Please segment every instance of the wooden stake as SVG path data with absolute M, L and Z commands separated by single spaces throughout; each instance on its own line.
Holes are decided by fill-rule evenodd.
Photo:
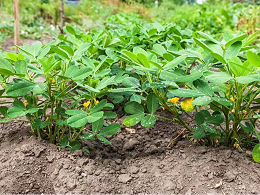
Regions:
M 65 21 L 64 6 L 64 0 L 60 0 L 61 5 L 60 6 L 60 11 L 61 25 L 60 30 L 63 35 L 63 28 L 65 25 Z
M 15 45 L 19 45 L 19 0 L 15 0 L 13 1 L 14 13 L 14 43 Z M 15 51 L 18 52 L 18 50 L 19 49 L 15 48 Z

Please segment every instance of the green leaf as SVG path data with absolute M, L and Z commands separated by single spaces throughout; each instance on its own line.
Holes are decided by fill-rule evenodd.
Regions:
M 234 75 L 238 77 L 240 76 L 244 76 L 252 72 L 251 71 L 251 70 L 244 66 L 243 65 L 241 61 L 238 57 L 235 57 L 231 58 L 228 62 L 229 66 L 231 70 L 234 74 Z
M 254 129 L 250 123 L 246 122 L 245 123 L 246 126 L 244 126 L 241 122 L 240 125 L 241 129 L 246 132 L 249 133 L 254 133 Z
M 205 136 L 205 128 L 204 130 L 203 126 L 198 126 L 200 127 L 196 128 L 196 132 L 195 130 L 193 137 L 195 139 L 200 139 Z
M 70 66 L 66 71 L 64 76 L 70 78 L 75 81 L 79 80 L 83 80 L 84 79 L 90 75 L 92 71 L 90 68 L 84 67 L 79 68 L 78 66 Z
M 93 132 L 97 133 L 103 126 L 104 124 L 104 120 L 105 119 L 101 118 L 100 119 L 92 123 L 92 128 Z
M 142 90 L 130 88 L 115 88 L 117 89 L 112 89 L 108 91 L 115 93 L 128 92 L 142 92 Z
M 225 56 L 224 54 L 225 59 L 229 59 L 233 57 L 236 57 L 238 54 L 242 46 L 242 42 L 240 41 L 238 41 L 234 43 L 226 50 Z
M 86 115 L 86 112 L 81 110 L 67 110 L 64 112 L 68 115 L 71 115 L 84 114 Z
M 83 84 L 79 82 L 76 82 L 77 85 L 81 87 L 90 91 L 96 92 L 98 93 L 101 91 L 96 89 L 95 89 L 89 86 L 90 85 Z
M 19 75 L 23 75 L 24 76 L 26 74 L 27 70 L 27 64 L 25 60 L 19 60 L 15 62 L 15 69 L 17 74 Z
M 225 44 L 225 48 L 227 48 L 233 44 L 238 41 L 241 41 L 245 39 L 248 35 L 246 34 L 241 34 L 243 35 L 238 35 L 240 36 L 235 37 L 229 41 Z
M 33 72 L 37 73 L 38 74 L 42 74 L 45 72 L 39 68 L 38 68 L 35 66 L 31 64 L 29 64 L 28 63 L 27 68 Z
M 160 55 L 162 58 L 163 56 L 164 55 L 162 54 L 167 53 L 165 49 L 162 45 L 158 44 L 154 44 L 153 47 L 153 51 Z
M 105 111 L 103 116 L 105 120 L 106 119 L 113 119 L 117 117 L 117 114 L 115 112 L 111 111 Z
M 139 62 L 136 55 L 129 51 L 125 50 L 124 51 L 123 49 L 122 54 L 124 54 L 129 58 L 134 61 L 134 62 L 139 63 Z
M 153 114 L 154 113 L 156 112 L 159 106 L 159 101 L 157 97 L 154 93 L 150 93 L 147 97 L 147 108 L 149 112 Z
M 91 114 L 99 111 L 102 110 L 107 103 L 107 101 L 108 100 L 104 99 L 102 100 L 96 105 L 92 108 L 90 112 Z
M 9 52 L 11 53 L 7 52 L 9 53 L 6 53 L 6 56 L 13 61 L 17 61 L 17 54 L 13 53 Z
M 69 60 L 70 59 L 66 52 L 65 52 L 62 50 L 57 46 L 52 46 L 51 48 L 61 59 L 66 60 L 66 59 Z
M 137 124 L 142 120 L 145 115 L 144 113 L 137 113 L 139 114 L 135 114 L 127 117 L 123 120 L 123 124 L 128 127 L 133 126 Z
M 126 113 L 131 114 L 143 113 L 144 111 L 144 110 L 143 106 L 139 104 L 136 102 L 129 102 L 125 104 L 124 109 Z
M 9 116 L 13 118 L 18 117 L 25 116 L 26 115 L 24 111 L 22 109 L 18 108 L 10 108 L 10 110 L 9 108 L 7 112 L 8 116 Z
M 65 28 L 68 33 L 74 35 L 76 35 L 76 32 L 74 28 L 70 26 L 66 26 Z
M 42 94 L 47 91 L 47 84 L 45 83 L 37 83 L 32 90 L 32 92 L 36 94 L 37 95 Z
M 248 51 L 247 54 L 248 61 L 254 66 L 256 67 L 260 67 L 260 57 L 256 54 L 251 51 Z
M 141 104 L 142 100 L 144 100 L 146 99 L 142 96 L 135 94 L 133 94 L 130 99 L 130 101 L 134 101 L 140 104 Z
M 163 70 L 160 75 L 160 78 L 164 80 L 173 81 L 171 80 L 175 78 L 179 76 L 171 72 L 169 72 L 165 70 Z
M 109 85 L 113 84 L 115 79 L 115 76 L 111 77 L 106 77 L 101 80 L 96 87 L 96 89 L 100 90 L 103 89 Z
M 187 55 L 183 55 L 181 56 L 180 56 L 176 58 L 170 62 L 169 62 L 164 66 L 163 67 L 164 70 L 174 69 L 175 68 L 183 61 L 187 58 Z
M 14 100 L 14 102 L 12 104 L 13 106 L 20 109 L 25 110 L 27 109 L 23 103 L 22 101 L 18 100 Z
M 260 32 L 260 30 L 257 31 L 248 37 L 248 39 L 243 43 L 243 47 L 245 47 L 249 45 L 255 41 L 258 37 Z
M 227 106 L 232 106 L 233 104 L 231 101 L 223 97 L 212 97 L 212 99 L 222 105 Z
M 260 143 L 256 145 L 253 149 L 252 154 L 254 161 L 260 163 Z
M 142 54 L 147 57 L 147 52 L 143 49 L 139 47 L 134 47 L 133 50 L 133 52 L 135 55 Z
M 211 97 L 207 96 L 203 96 L 195 98 L 192 102 L 192 105 L 208 105 L 211 101 Z
M 81 143 L 78 141 L 73 141 L 69 143 L 68 148 L 70 151 L 80 150 L 81 148 Z
M 97 137 L 99 140 L 108 144 L 111 145 L 111 142 L 110 142 L 105 138 L 103 136 L 97 135 Z
M 7 110 L 8 112 L 8 108 L 5 106 L 0 106 L 0 112 L 4 117 L 8 117 Z
M 14 119 L 10 118 L 6 118 L 2 119 L 0 117 L 0 122 L 3 123 L 8 123 L 12 121 Z
M 37 112 L 39 109 L 40 108 L 32 108 L 25 111 L 26 114 L 31 113 L 29 114 Z
M 89 133 L 82 135 L 80 138 L 84 140 L 95 140 L 95 135 L 97 134 L 93 133 Z
M 141 125 L 146 128 L 150 128 L 153 127 L 156 122 L 156 119 L 154 115 L 148 115 L 144 117 L 143 117 L 141 121 Z
M 248 84 L 253 82 L 257 82 L 255 81 L 259 82 L 260 80 L 260 75 L 258 74 L 254 74 L 256 75 L 252 75 L 244 76 L 236 77 L 236 81 L 239 83 L 244 84 Z
M 174 78 L 172 78 L 172 81 L 177 82 L 185 83 L 187 82 L 191 82 L 195 80 L 196 80 L 201 77 L 203 73 L 198 71 L 196 71 L 196 72 L 189 75 L 182 76 L 178 76 Z
M 110 125 L 101 130 L 102 131 L 98 134 L 104 136 L 109 136 L 115 134 L 119 131 L 121 127 L 120 124 L 116 123 L 114 123 Z
M 0 58 L 0 74 L 3 75 L 14 75 L 15 73 L 15 71 L 11 63 L 8 61 L 2 58 Z
M 207 81 L 209 81 L 213 83 L 224 83 L 234 78 L 232 77 L 225 72 L 210 72 L 210 74 L 206 76 L 205 76 Z
M 137 56 L 137 58 L 141 63 L 144 67 L 149 68 L 150 68 L 150 63 L 147 57 L 142 53 L 138 53 Z
M 77 114 L 72 116 L 67 119 L 67 121 L 68 125 L 72 127 L 77 128 L 85 126 L 88 121 L 88 116 L 86 114 L 80 113 L 81 114 Z
M 18 82 L 20 83 L 15 83 L 7 85 L 6 90 L 7 95 L 10 96 L 16 97 L 23 96 L 24 96 L 33 89 L 35 85 L 34 83 L 26 82 Z
M 195 123 L 196 121 L 197 125 L 200 125 L 204 123 L 205 122 L 203 113 L 199 112 L 196 112 L 195 117 Z
M 225 64 L 226 62 L 224 58 L 218 53 L 215 52 L 217 51 L 213 51 L 212 48 L 211 48 L 207 45 L 198 39 L 196 38 L 194 38 L 194 41 L 205 50 L 211 54 L 211 55 L 222 63 Z
M 61 143 L 61 147 L 63 148 L 67 147 L 69 142 L 69 138 L 67 137 L 63 137 Z
M 41 59 L 47 55 L 51 48 L 50 46 L 45 46 L 40 52 L 37 58 L 37 59 Z
M 60 45 L 60 48 L 67 52 L 71 57 L 74 56 L 74 52 L 72 48 L 70 46 L 66 45 Z
M 204 81 L 200 79 L 198 79 L 193 82 L 193 83 L 197 90 L 198 91 L 208 96 L 212 96 L 214 95 L 214 91 L 212 89 L 209 85 L 209 84 Z
M 224 122 L 224 116 L 223 116 L 220 114 L 214 114 L 213 112 L 213 115 L 209 117 L 205 117 L 205 122 L 216 125 L 220 126 L 219 125 Z
M 176 89 L 170 90 L 168 91 L 174 95 L 174 96 L 185 97 L 198 97 L 203 96 L 205 95 L 199 92 L 194 90 L 186 89 L 178 88 L 180 89 Z
M 35 42 L 31 45 L 29 51 L 26 47 L 27 52 L 31 53 L 33 56 L 37 56 L 40 50 L 41 50 L 42 44 L 40 41 L 37 41 Z M 25 46 L 24 47 L 25 49 Z
M 204 33 L 200 31 L 196 32 L 203 38 L 216 44 L 220 45 L 221 43 L 213 38 L 214 37 L 209 36 L 209 35 Z
M 125 78 L 122 82 L 122 83 L 125 87 L 138 88 L 140 85 L 140 83 L 138 79 L 131 77 L 127 77 L 129 78 Z
M 98 112 L 92 114 L 87 117 L 89 123 L 91 123 L 95 122 L 101 118 L 103 117 L 104 112 L 102 111 Z

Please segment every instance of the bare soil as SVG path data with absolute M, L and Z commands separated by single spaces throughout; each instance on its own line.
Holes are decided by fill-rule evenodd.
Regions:
M 235 150 L 221 146 L 217 147 L 210 147 L 200 146 L 182 138 L 172 147 L 167 147 L 168 143 L 178 135 L 176 131 L 181 131 L 182 127 L 167 121 L 159 119 L 156 125 L 150 130 L 137 125 L 133 128 L 126 128 L 122 125 L 121 129 L 117 134 L 110 137 L 112 146 L 96 141 L 90 141 L 82 143 L 90 150 L 90 154 L 80 151 L 72 152 L 52 144 L 45 140 L 41 140 L 29 133 L 30 127 L 22 122 L 13 122 L 6 124 L 0 124 L 0 194 L 68 194 L 86 194 L 105 193 L 120 194 L 124 193 L 131 194 L 143 193 L 152 194 L 260 194 L 260 164 L 254 162 L 250 151 L 239 152 Z M 118 118 L 118 122 L 122 123 L 123 118 Z M 5 50 L 9 50 L 8 43 Z M 30 44 L 30 39 L 25 41 Z
M 77 194 L 110 193 L 116 194 L 125 193 L 134 194 L 138 193 L 161 194 L 255 194 L 260 192 L 259 180 L 260 176 L 260 164 L 254 163 L 249 151 L 243 153 L 224 147 L 206 147 L 193 144 L 187 140 L 180 140 L 174 147 L 167 147 L 170 140 L 176 136 L 176 132 L 181 127 L 159 119 L 154 128 L 147 129 L 137 126 L 131 129 L 123 128 L 115 135 L 109 138 L 113 146 L 94 141 L 84 143 L 91 151 L 90 155 L 81 151 L 72 152 L 49 143 L 44 140 L 40 140 L 29 134 L 29 126 L 16 121 L 6 124 L 0 124 L 0 194 L 8 193 L 63 194 Z

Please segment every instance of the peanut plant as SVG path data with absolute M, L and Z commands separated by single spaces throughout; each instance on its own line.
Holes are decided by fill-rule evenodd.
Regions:
M 67 25 L 64 29 L 67 35 L 60 35 L 46 45 L 36 42 L 30 46 L 26 45 L 19 47 L 19 54 L 11 53 L 2 54 L 0 61 L 0 81 L 2 88 L 0 98 L 11 99 L 0 107 L 1 122 L 9 122 L 13 120 L 28 122 L 31 126 L 31 131 L 40 137 L 47 136 L 51 143 L 56 143 L 71 150 L 82 149 L 80 139 L 97 140 L 111 144 L 106 137 L 118 133 L 121 124 L 110 122 L 117 117 L 117 108 L 123 107 L 125 117 L 122 123 L 126 126 L 133 126 L 139 123 L 144 127 L 149 128 L 153 127 L 158 117 L 181 125 L 184 129 L 181 133 L 187 132 L 186 137 L 200 144 L 211 145 L 217 145 L 222 144 L 240 149 L 253 147 L 253 159 L 260 163 L 260 135 L 256 128 L 257 121 L 260 117 L 259 110 L 259 76 L 260 58 L 253 43 L 257 40 L 259 31 L 251 35 L 224 33 L 224 39 L 220 41 L 200 31 L 196 32 L 181 29 L 171 24 L 163 25 L 157 22 L 140 25 L 137 19 L 135 29 L 125 27 L 125 21 L 115 29 L 106 29 L 84 33 Z M 168 117 L 158 115 L 157 109 L 166 110 L 170 113 Z

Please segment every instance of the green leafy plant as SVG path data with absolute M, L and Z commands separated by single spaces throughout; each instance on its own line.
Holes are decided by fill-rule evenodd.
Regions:
M 108 90 L 108 86 L 114 83 L 114 77 L 104 76 L 108 73 L 102 73 L 102 65 L 110 66 L 105 57 L 101 62 L 91 63 L 81 56 L 88 51 L 90 45 L 83 44 L 76 47 L 54 42 L 44 45 L 39 42 L 35 42 L 32 46 L 24 45 L 24 48 L 19 47 L 20 54 L 7 53 L 5 58 L 0 58 L 1 84 L 3 88 L 1 91 L 1 98 L 13 99 L 11 109 L 3 105 L 0 110 L 3 117 L 0 122 L 8 122 L 14 120 L 27 122 L 31 124 L 32 132 L 36 131 L 38 136 L 47 135 L 52 143 L 60 143 L 64 147 L 68 147 L 72 150 L 81 148 L 79 141 L 77 139 L 81 136 L 82 132 L 90 132 L 80 137 L 83 139 L 92 139 L 96 138 L 109 144 L 111 143 L 103 136 L 112 135 L 120 129 L 120 125 L 116 123 L 109 125 L 105 121 L 116 117 L 115 113 L 109 110 L 114 106 L 105 99 L 99 102 L 96 98 L 104 96 Z M 87 124 L 92 124 L 92 130 L 87 129 Z M 71 27 L 67 27 L 67 31 L 74 32 Z M 21 118 L 19 117 L 26 117 L 26 119 Z
M 20 54 L 10 53 L 2 54 L 0 65 L 1 98 L 11 99 L 9 103 L 4 102 L 0 104 L 10 104 L 0 107 L 1 122 L 9 122 L 13 120 L 21 120 L 31 124 L 32 132 L 36 132 L 39 137 L 45 135 L 49 138 L 52 143 L 57 143 L 71 150 L 81 149 L 80 139 L 92 140 L 96 138 L 104 143 L 111 144 L 106 137 L 115 134 L 120 129 L 120 125 L 109 120 L 116 118 L 117 109 L 123 111 L 126 116 L 123 121 L 124 126 L 133 126 L 139 123 L 144 127 L 150 128 L 155 125 L 157 118 L 161 118 L 183 126 L 182 134 L 186 131 L 185 137 L 200 144 L 211 145 L 223 144 L 240 149 L 253 147 L 253 157 L 255 161 L 259 161 L 259 134 L 256 129 L 256 123 L 259 117 L 259 66 L 260 58 L 254 44 L 258 37 L 258 31 L 251 35 L 239 33 L 235 34 L 225 33 L 221 41 L 201 31 L 193 32 L 189 29 L 184 30 L 172 24 L 162 24 L 158 22 L 149 23 L 131 14 L 119 14 L 108 19 L 106 29 L 94 30 L 90 32 L 82 32 L 69 26 L 64 29 L 66 35 L 59 35 L 52 41 L 45 45 L 37 42 L 30 46 L 18 47 Z M 166 110 L 170 113 L 166 116 L 160 114 L 159 109 Z

